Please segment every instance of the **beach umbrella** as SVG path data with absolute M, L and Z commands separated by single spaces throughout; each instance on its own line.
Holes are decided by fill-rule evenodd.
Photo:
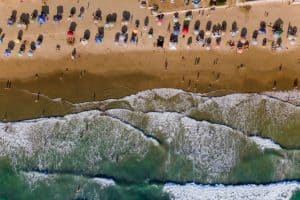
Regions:
M 295 25 L 292 29 L 292 30 L 294 37 L 297 33 L 297 27 Z
M 111 17 L 111 21 L 114 23 L 116 23 L 117 19 L 117 13 L 112 13 Z
M 75 22 L 71 22 L 69 28 L 69 30 L 73 31 L 74 32 L 75 32 L 77 27 L 77 23 Z
M 243 46 L 243 44 L 241 40 L 239 40 L 237 44 L 237 48 L 242 48 Z
M 254 30 L 252 36 L 252 45 L 257 45 L 258 43 L 257 39 L 258 35 L 258 31 L 256 30 Z
M 2 44 L 5 36 L 5 33 L 3 33 L 0 37 L 0 44 Z
M 124 10 L 122 14 L 122 18 L 123 16 L 122 21 L 125 22 L 126 22 L 130 20 L 131 14 L 129 11 L 125 10 Z
M 15 42 L 11 40 L 11 41 L 8 42 L 8 47 L 7 48 L 11 50 L 13 50 L 15 46 Z
M 199 44 L 203 44 L 204 40 L 204 34 L 205 36 L 204 30 L 200 30 L 199 34 L 196 36 L 196 40 Z
M 44 5 L 43 4 L 41 13 L 45 15 L 45 16 L 49 15 L 49 10 L 50 10 L 48 5 Z
M 159 10 L 159 6 L 156 4 L 154 4 L 151 9 L 151 14 L 156 15 L 157 14 Z
M 35 19 L 38 17 L 38 10 L 36 9 L 34 9 L 31 15 L 32 19 L 36 20 Z
M 206 50 L 210 50 L 211 48 L 211 44 L 212 40 L 209 36 L 205 41 Z
M 175 12 L 173 18 L 173 22 L 175 23 L 179 21 L 179 13 L 177 12 Z
M 163 48 L 164 42 L 164 37 L 163 36 L 159 36 L 157 40 L 157 47 L 159 47 Z
M 187 45 L 190 46 L 192 43 L 192 36 L 190 36 L 187 41 Z
M 134 32 L 132 32 L 130 41 L 132 44 L 136 44 L 138 39 L 137 34 Z
M 72 7 L 70 10 L 70 17 L 74 16 L 75 15 L 77 10 L 76 11 L 76 7 Z
M 78 17 L 80 19 L 82 19 L 83 15 L 85 11 L 85 8 L 82 6 L 81 5 Z
M 136 29 L 137 28 L 139 28 L 140 22 L 141 21 L 137 19 L 135 22 Z
M 212 27 L 212 21 L 209 20 L 206 24 L 206 31 L 210 31 Z
M 120 35 L 121 35 L 120 32 L 117 32 L 115 35 L 114 39 L 114 43 L 117 44 L 119 43 Z
M 17 15 L 17 11 L 15 10 L 13 10 L 11 14 L 11 15 L 7 21 L 7 25 L 9 26 L 13 25 L 16 21 Z
M 192 20 L 193 15 L 192 17 L 192 11 L 187 11 L 185 15 L 185 20 L 189 20 L 188 21 Z
M 25 43 L 22 43 L 18 52 L 18 56 L 22 56 L 26 48 L 26 47 Z
M 212 40 L 211 37 L 209 37 L 206 39 L 206 43 L 208 46 L 211 45 Z
M 222 31 L 226 31 L 227 27 L 227 23 L 224 19 L 224 21 L 222 21 L 221 29 Z
M 276 42 L 278 46 L 281 46 L 282 44 L 282 39 L 283 38 L 279 37 Z
M 10 49 L 8 48 L 6 49 L 5 50 L 4 54 L 6 57 L 10 57 L 12 53 Z
M 261 21 L 260 24 L 259 33 L 264 34 L 266 34 L 266 22 L 265 21 Z
M 123 34 L 125 34 L 127 32 L 128 28 L 126 25 L 123 25 L 121 28 L 122 35 Z
M 144 30 L 146 30 L 149 24 L 149 16 L 146 16 L 144 20 Z
M 112 20 L 112 15 L 110 14 L 109 13 L 106 17 L 106 24 L 109 24 Z
M 247 28 L 245 27 L 243 27 L 241 31 L 241 35 L 240 35 L 242 38 L 246 38 L 247 34 Z
M 221 40 L 222 40 L 221 37 L 217 37 L 219 38 L 216 38 L 216 42 L 217 46 L 220 46 Z
M 174 33 L 171 33 L 170 38 L 170 42 L 177 43 L 178 43 L 178 35 L 172 34 Z
M 283 32 L 282 25 L 283 27 L 283 20 L 280 18 L 278 18 L 275 22 L 272 28 L 273 34 L 274 37 L 276 38 L 280 36 Z
M 30 49 L 33 51 L 37 50 L 36 49 L 36 44 L 33 40 L 30 44 Z
M 94 19 L 97 20 L 102 20 L 102 12 L 99 8 L 95 11 L 94 15 Z
M 237 24 L 237 23 L 235 20 L 232 24 L 231 31 L 231 36 L 235 36 L 238 29 Z
M 267 38 L 263 38 L 262 42 L 262 46 L 266 46 L 267 42 Z
M 95 37 L 95 42 L 98 44 L 102 43 L 103 38 L 102 38 L 100 34 L 97 33 Z
M 214 37 L 217 36 L 218 32 L 218 28 L 217 25 L 213 25 L 212 28 L 212 32 Z
M 183 34 L 187 34 L 189 31 L 189 21 L 185 20 L 183 24 L 182 34 L 183 32 Z
M 87 40 L 91 39 L 90 38 L 90 34 L 91 34 L 89 29 L 87 29 L 84 31 L 84 35 L 83 38 Z
M 124 41 L 123 39 L 124 43 L 127 43 L 128 37 L 128 33 L 127 33 L 125 34 L 124 35 Z
M 30 23 L 34 23 L 36 20 L 38 16 L 38 10 L 36 9 L 35 8 L 31 14 L 31 16 Z
M 53 16 L 53 20 L 56 22 L 58 22 L 62 20 L 62 15 L 57 14 Z
M 18 32 L 17 39 L 15 41 L 16 43 L 20 43 L 22 41 L 23 35 L 23 30 L 19 30 Z
M 154 31 L 152 27 L 151 26 L 148 32 L 148 37 L 150 38 L 154 37 L 153 36 Z
M 98 27 L 98 32 L 103 38 L 104 36 L 104 27 L 102 26 L 103 27 Z
M 64 11 L 64 7 L 62 5 L 58 5 L 56 11 L 57 9 L 57 14 L 60 15 L 62 15 Z
M 192 4 L 194 8 L 199 8 L 201 0 L 192 0 Z
M 38 21 L 41 25 L 42 24 L 46 23 L 46 19 L 45 15 L 39 15 L 38 17 Z
M 140 3 L 140 8 L 146 8 L 147 6 L 147 1 L 145 0 L 141 0 Z
M 44 37 L 42 34 L 40 34 L 37 39 L 36 42 L 36 44 L 35 44 L 37 48 L 40 48 L 41 43 L 42 44 Z
M 252 35 L 252 39 L 256 40 L 258 36 L 258 31 L 256 30 L 254 30 Z
M 234 40 L 229 40 L 228 43 L 231 48 L 232 48 L 236 45 L 235 44 Z
M 156 16 L 156 22 L 158 26 L 161 26 L 163 22 L 164 14 L 160 14 Z
M 26 24 L 27 26 L 30 22 L 30 17 L 29 13 L 22 13 L 20 17 L 20 23 L 22 24 Z
M 199 34 L 200 25 L 200 21 L 198 20 L 197 20 L 194 25 L 194 34 L 197 35 Z
M 70 38 L 74 37 L 74 32 L 70 30 L 67 32 L 67 37 Z

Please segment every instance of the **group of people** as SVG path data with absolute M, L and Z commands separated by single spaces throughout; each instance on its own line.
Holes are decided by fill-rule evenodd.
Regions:
M 221 48 L 222 37 L 227 33 L 228 27 L 226 20 L 215 24 L 210 20 L 207 21 L 205 27 L 201 29 L 201 24 L 200 20 L 195 20 L 192 32 L 190 28 L 193 17 L 193 11 L 187 11 L 182 18 L 178 12 L 174 13 L 172 18 L 167 22 L 168 26 L 165 34 L 157 35 L 153 43 L 155 47 L 166 48 L 165 41 L 165 35 L 169 34 L 168 50 L 176 50 L 180 39 L 186 42 L 186 48 L 191 48 L 193 44 L 197 44 L 208 50 L 212 48 L 213 42 L 215 48 Z M 271 50 L 282 50 L 283 20 L 279 18 L 272 24 L 267 25 L 266 21 L 261 21 L 257 29 L 253 31 L 251 41 L 247 39 L 248 31 L 245 26 L 240 30 L 236 21 L 232 22 L 230 32 L 231 39 L 227 40 L 225 44 L 241 53 L 251 45 L 259 45 L 258 36 L 262 35 L 261 46 L 266 47 L 267 43 L 271 41 Z M 16 24 L 18 28 L 21 28 L 18 33 L 16 40 L 7 42 L 9 43 L 3 54 L 8 57 L 11 56 L 16 44 L 21 44 L 17 53 L 18 56 L 22 56 L 28 47 L 27 55 L 32 57 L 36 50 L 43 43 L 44 35 L 39 35 L 35 41 L 31 41 L 23 40 L 23 29 L 27 30 L 31 23 L 39 23 L 41 26 L 49 21 L 49 6 L 45 3 L 40 11 L 34 9 L 32 13 L 21 13 L 18 19 L 16 10 L 13 10 L 7 21 L 7 26 L 11 27 Z M 145 16 L 142 26 L 139 19 L 133 20 L 133 16 L 130 12 L 126 10 L 122 12 L 121 24 L 121 28 L 115 35 L 113 43 L 116 45 L 125 45 L 128 43 L 137 45 L 139 41 L 139 36 L 143 36 L 143 31 L 149 40 L 154 37 L 154 28 L 150 24 L 150 16 Z M 85 7 L 81 6 L 78 13 L 76 7 L 71 7 L 67 20 L 70 20 L 70 26 L 67 32 L 67 41 L 71 44 L 75 44 L 75 33 L 77 25 L 75 21 L 76 17 L 80 20 L 84 19 Z M 105 29 L 111 30 L 117 22 L 117 12 L 106 14 L 104 25 L 99 27 L 95 35 L 94 40 L 96 44 L 101 44 L 104 39 L 104 33 Z M 297 27 L 289 24 L 287 32 L 287 37 L 291 45 L 296 43 Z M 54 22 L 59 23 L 63 18 L 64 9 L 63 6 L 57 6 L 57 11 L 52 18 Z M 155 17 L 155 23 L 158 29 L 163 27 L 166 16 L 162 13 L 158 13 Z M 102 20 L 102 12 L 99 8 L 94 11 L 92 16 L 93 21 L 97 26 Z M 86 29 L 79 41 L 83 45 L 87 45 L 91 37 L 91 31 Z M 270 26 L 272 31 L 273 37 L 272 39 L 267 38 L 267 27 Z M 3 43 L 5 35 L 0 27 L 0 43 Z M 74 48 L 70 56 L 75 59 L 76 50 Z M 133 27 L 133 31 L 129 32 L 129 27 Z M 238 34 L 240 34 L 239 39 L 235 39 Z M 60 50 L 61 44 L 58 44 L 59 48 Z
M 208 20 L 204 28 L 200 30 L 200 20 L 196 20 L 193 27 L 193 31 L 190 31 L 190 24 L 193 17 L 193 13 L 191 11 L 187 11 L 184 18 L 182 23 L 180 23 L 179 18 L 179 13 L 177 12 L 174 13 L 172 22 L 169 23 L 167 31 L 170 32 L 169 49 L 177 49 L 177 45 L 179 41 L 181 35 L 183 39 L 189 36 L 187 39 L 187 48 L 191 48 L 193 41 L 193 34 L 197 43 L 208 50 L 212 48 L 213 39 L 215 42 L 214 48 L 221 48 L 222 37 L 225 36 L 227 29 L 227 23 L 225 19 L 220 23 L 213 24 L 212 20 Z M 268 42 L 270 41 L 272 51 L 273 50 L 283 50 L 282 41 L 282 34 L 284 33 L 283 26 L 283 20 L 279 18 L 275 22 L 268 25 L 272 33 L 273 38 L 268 38 L 267 33 L 267 24 L 265 21 L 261 21 L 257 29 L 253 31 L 252 36 L 250 41 L 247 39 L 248 31 L 246 27 L 239 29 L 236 21 L 232 22 L 231 29 L 229 30 L 230 34 L 230 39 L 226 41 L 226 45 L 233 49 L 235 48 L 239 54 L 241 53 L 251 45 L 255 46 L 259 44 L 258 37 L 260 34 L 262 38 L 261 42 L 261 46 L 266 47 Z M 287 38 L 290 44 L 293 45 L 296 43 L 297 35 L 297 27 L 290 24 L 289 23 L 287 31 Z M 156 16 L 157 25 L 161 26 L 163 21 L 164 15 L 160 14 Z M 241 36 L 237 39 L 235 39 L 238 34 Z M 174 25 L 171 31 L 171 23 Z M 193 32 L 190 34 L 188 33 Z

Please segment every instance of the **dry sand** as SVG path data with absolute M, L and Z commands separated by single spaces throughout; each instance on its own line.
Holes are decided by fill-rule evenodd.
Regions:
M 146 89 L 166 87 L 178 88 L 195 92 L 206 92 L 219 90 L 227 92 L 257 92 L 275 89 L 280 90 L 292 89 L 296 79 L 300 77 L 300 63 L 299 42 L 293 47 L 287 44 L 284 38 L 283 46 L 289 48 L 280 53 L 273 53 L 269 49 L 263 49 L 259 47 L 250 47 L 249 51 L 239 56 L 234 50 L 230 50 L 224 45 L 229 36 L 229 31 L 223 40 L 222 50 L 205 51 L 201 47 L 194 45 L 191 50 L 186 50 L 186 39 L 180 42 L 178 51 L 159 50 L 153 47 L 153 40 L 148 39 L 145 31 L 138 46 L 132 45 L 125 47 L 113 45 L 114 34 L 121 29 L 120 19 L 122 11 L 126 9 L 133 13 L 133 21 L 139 18 L 142 24 L 145 16 L 149 15 L 155 31 L 155 39 L 160 33 L 168 38 L 167 27 L 171 16 L 167 16 L 162 27 L 154 26 L 154 20 L 147 9 L 140 9 L 137 1 L 130 0 L 117 2 L 109 0 L 95 1 L 80 0 L 80 1 L 63 0 L 50 1 L 46 1 L 51 8 L 50 19 L 55 13 L 56 5 L 64 5 L 65 11 L 63 22 L 55 25 L 52 20 L 40 27 L 38 24 L 30 24 L 29 28 L 24 34 L 24 39 L 32 41 L 41 33 L 45 35 L 45 41 L 32 59 L 26 56 L 19 57 L 15 54 L 20 45 L 16 45 L 13 56 L 9 58 L 0 55 L 0 78 L 1 82 L 0 95 L 0 119 L 15 120 L 44 116 L 61 115 L 69 112 L 72 103 L 122 97 Z M 221 9 L 210 12 L 209 16 L 194 14 L 191 29 L 196 19 L 200 19 L 202 29 L 209 19 L 214 23 L 220 22 L 225 19 L 230 27 L 233 20 L 237 21 L 240 28 L 244 26 L 248 27 L 248 35 L 250 40 L 253 29 L 257 29 L 260 21 L 273 22 L 280 16 L 284 21 L 285 30 L 289 22 L 299 27 L 300 15 L 298 15 L 300 7 L 277 3 L 264 6 L 253 6 L 248 12 L 241 8 L 235 8 Z M 5 24 L 12 9 L 17 9 L 19 13 L 24 12 L 32 12 L 33 8 L 41 9 L 41 1 L 33 0 L 20 3 L 16 0 L 1 0 L 0 5 L 0 25 L 6 34 L 5 43 L 0 45 L 1 55 L 7 45 L 7 41 L 15 39 L 18 31 L 16 26 L 8 28 Z M 74 18 L 78 25 L 76 32 L 77 41 L 82 36 L 85 29 L 90 29 L 92 33 L 91 40 L 87 46 L 83 46 L 77 42 L 74 46 L 70 46 L 66 43 L 65 34 L 71 22 L 66 20 L 70 9 L 74 4 L 78 11 L 81 5 L 87 7 L 88 1 L 90 4 L 83 21 Z M 92 13 L 99 7 L 103 12 L 103 17 L 114 11 L 118 13 L 118 21 L 115 27 L 110 30 L 105 30 L 105 38 L 103 44 L 95 45 L 93 39 L 98 26 L 103 26 L 103 22 L 97 25 L 93 24 Z M 70 59 L 70 52 L 75 46 L 78 50 L 80 57 L 74 61 Z M 12 80 L 12 89 L 5 89 L 7 80 Z M 200 65 L 194 65 L 195 57 L 200 57 Z M 62 45 L 62 49 L 59 53 L 55 49 L 56 44 Z M 269 12 L 269 17 L 264 17 L 265 9 Z M 129 33 L 135 25 L 129 24 Z M 166 70 L 165 66 L 166 59 L 169 64 Z M 36 102 L 37 98 L 40 91 L 40 100 Z M 283 69 L 278 70 L 281 64 Z M 260 42 L 263 37 L 259 36 Z M 217 59 L 217 64 L 213 63 Z

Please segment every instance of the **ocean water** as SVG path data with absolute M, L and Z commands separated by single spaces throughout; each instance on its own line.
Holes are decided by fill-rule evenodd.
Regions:
M 241 199 L 245 196 L 249 199 L 285 199 L 298 198 L 300 186 L 298 181 L 300 177 L 300 108 L 298 104 L 300 93 L 295 92 L 254 94 L 237 94 L 214 97 L 172 89 L 153 89 L 120 99 L 114 99 L 98 102 L 90 102 L 74 105 L 73 113 L 62 117 L 44 118 L 18 122 L 0 123 L 0 199 L 218 199 L 222 196 L 226 199 Z

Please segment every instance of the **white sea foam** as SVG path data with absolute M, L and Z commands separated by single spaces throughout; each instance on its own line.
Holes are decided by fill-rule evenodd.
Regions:
M 291 103 L 295 105 L 300 105 L 300 91 L 298 90 L 292 90 L 290 91 L 271 92 L 265 92 L 261 94 L 269 95 L 268 96 L 276 98 L 283 101 Z
M 220 180 L 220 176 L 225 177 L 239 161 L 239 153 L 242 148 L 241 144 L 249 145 L 249 138 L 241 132 L 256 128 L 260 124 L 256 120 L 257 112 L 252 113 L 253 108 L 261 106 L 266 118 L 270 117 L 277 123 L 284 123 L 289 116 L 300 110 L 296 107 L 265 95 L 255 94 L 235 94 L 211 98 L 205 97 L 200 94 L 190 93 L 174 89 L 155 89 L 142 92 L 120 99 L 128 102 L 133 110 L 119 109 L 108 110 L 102 112 L 97 110 L 78 113 L 55 118 L 39 119 L 13 123 L 0 123 L 0 156 L 11 155 L 13 161 L 23 157 L 37 155 L 40 162 L 38 167 L 42 168 L 47 166 L 49 159 L 45 156 L 50 152 L 56 156 L 66 155 L 73 150 L 80 138 L 81 134 L 86 132 L 92 124 L 97 127 L 99 123 L 106 128 L 104 133 L 98 134 L 94 138 L 96 142 L 89 146 L 89 150 L 86 156 L 91 167 L 102 159 L 104 154 L 109 159 L 115 159 L 116 151 L 134 153 L 143 157 L 148 151 L 148 144 L 159 146 L 158 141 L 146 135 L 151 135 L 156 138 L 163 137 L 163 141 L 172 146 L 172 154 L 184 156 L 193 162 L 193 169 L 206 170 L 207 174 L 207 181 Z M 195 108 L 209 113 L 208 117 L 212 116 L 229 126 L 194 120 L 188 117 L 190 111 Z M 270 140 L 257 137 L 250 137 L 252 146 L 254 141 L 262 149 L 270 148 L 278 150 L 282 148 Z M 100 153 L 97 145 L 102 145 L 106 148 Z M 108 100 L 103 102 L 112 102 L 120 100 Z M 65 134 L 56 134 L 62 131 Z M 60 159 L 56 165 L 59 167 Z M 286 162 L 291 166 L 294 164 Z
M 168 99 L 173 97 L 174 96 L 175 96 L 180 93 L 186 93 L 182 90 L 176 89 L 167 88 L 164 88 L 160 89 L 153 89 L 152 91 L 156 94 L 163 98 Z
M 274 149 L 278 150 L 283 149 L 280 146 L 270 139 L 267 139 L 256 136 L 252 136 L 254 137 L 248 137 L 257 144 L 262 150 L 267 149 Z
M 30 188 L 30 189 L 34 189 L 35 188 L 39 185 L 41 184 L 38 184 L 42 182 L 45 183 L 49 183 L 54 179 L 56 178 L 56 174 L 52 174 L 50 175 L 42 173 L 36 172 L 23 172 L 20 174 L 22 174 L 25 179 L 24 179 Z
M 225 186 L 221 185 L 213 186 L 202 185 L 190 184 L 183 185 L 167 184 L 164 187 L 164 191 L 170 194 L 172 200 L 234 200 L 289 200 L 293 194 L 294 190 L 300 189 L 300 184 L 297 182 L 286 182 L 284 183 L 273 184 L 267 185 L 253 185 L 231 186 Z
M 111 179 L 101 178 L 93 178 L 92 180 L 94 181 L 101 186 L 107 187 L 112 186 L 116 185 L 115 184 L 115 181 Z

